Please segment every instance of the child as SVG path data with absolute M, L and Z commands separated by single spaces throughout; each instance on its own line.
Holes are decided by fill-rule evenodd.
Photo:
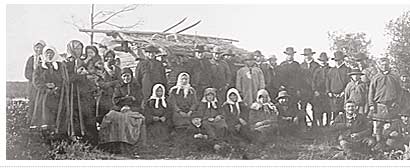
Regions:
M 147 133 L 147 137 L 153 142 L 163 141 L 168 139 L 169 134 L 170 118 L 171 114 L 168 110 L 168 107 L 167 102 L 165 96 L 165 87 L 161 84 L 157 84 L 153 86 L 153 87 L 151 96 L 144 106 L 144 114 L 146 121 Z
M 289 103 L 289 99 L 290 95 L 285 91 L 280 91 L 277 96 L 276 99 L 278 103 L 274 105 L 277 107 L 279 114 L 279 125 L 281 132 L 286 133 L 295 132 L 293 131 L 287 131 L 290 129 L 295 128 L 295 126 L 297 126 L 298 119 L 300 118 L 298 115 L 298 110 L 296 104 L 293 104 L 293 106 Z
M 227 98 L 226 102 L 222 105 L 221 110 L 222 110 L 226 120 L 226 122 L 228 126 L 228 132 L 229 134 L 235 136 L 233 137 L 238 137 L 246 139 L 248 141 L 250 141 L 249 130 L 248 122 L 249 118 L 249 109 L 246 104 L 242 102 L 242 99 L 240 95 L 238 90 L 234 88 L 232 88 L 227 91 L 226 100 Z
M 344 92 L 345 92 L 345 102 L 349 101 L 350 100 L 355 102 L 356 106 L 358 106 L 358 113 L 367 115 L 366 114 L 366 108 L 365 108 L 367 104 L 366 101 L 368 93 L 368 89 L 366 84 L 361 80 L 361 76 L 364 75 L 359 69 L 354 69 L 348 74 L 351 78 L 351 80 L 347 85 Z
M 211 139 L 212 138 L 219 139 L 224 137 L 226 135 L 227 127 L 224 117 L 218 107 L 217 102 L 216 95 L 217 97 L 216 89 L 214 88 L 207 88 L 204 92 L 204 96 L 202 99 L 197 111 L 193 114 L 193 118 L 200 118 L 204 127 L 207 129 L 207 132 Z
M 269 138 L 275 131 L 274 131 L 278 126 L 278 111 L 274 104 L 272 103 L 268 92 L 264 89 L 262 89 L 257 92 L 257 100 L 251 105 L 249 115 L 249 124 L 251 131 L 255 134 L 256 142 L 260 142 L 263 143 L 267 142 Z
M 338 131 L 339 133 L 338 139 L 344 155 L 347 154 L 349 155 L 355 152 L 367 153 L 370 152 L 371 148 L 376 142 L 371 138 L 372 128 L 371 122 L 362 114 L 358 113 L 357 110 L 358 108 L 354 101 L 347 101 L 344 106 L 345 113 L 340 114 L 336 117 L 335 122 L 331 126 L 332 131 Z

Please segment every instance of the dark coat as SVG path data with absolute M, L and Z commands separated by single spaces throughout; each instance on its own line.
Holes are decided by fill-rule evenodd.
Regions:
M 220 61 L 217 61 L 209 67 L 211 72 L 211 87 L 218 89 L 220 89 L 226 87 L 231 81 L 232 74 L 228 64 L 223 60 L 218 60 Z
M 366 104 L 367 100 L 368 89 L 366 84 L 360 81 L 361 82 L 357 83 L 353 81 L 349 82 L 345 89 L 345 102 L 351 100 L 355 102 L 357 106 L 363 106 Z
M 356 119 L 352 120 L 348 120 L 346 116 L 346 114 L 341 114 L 336 117 L 336 118 L 333 125 L 331 127 L 332 130 L 337 131 L 341 134 L 340 135 L 339 140 L 350 140 L 350 135 L 354 133 L 355 133 L 359 134 L 357 139 L 360 139 L 371 136 L 372 132 L 372 125 L 370 121 L 363 115 L 358 113 Z M 348 122 L 352 124 L 349 126 Z
M 159 103 L 159 107 L 155 109 L 155 100 L 147 100 L 144 106 L 144 111 L 143 113 L 145 117 L 145 121 L 147 129 L 147 134 L 149 139 L 153 141 L 160 140 L 165 140 L 168 138 L 169 134 L 169 126 L 170 128 L 172 122 L 171 119 L 171 111 L 169 111 L 168 105 L 167 103 L 167 107 L 163 107 L 161 102 Z M 164 122 L 160 121 L 155 121 L 154 122 L 153 117 L 165 117 L 166 119 Z
M 141 106 L 141 104 L 142 96 L 137 83 L 133 81 L 131 82 L 126 84 L 126 83 L 121 82 L 115 87 L 113 95 L 113 101 L 115 106 L 117 106 L 116 110 L 120 110 L 119 108 L 121 108 L 126 105 L 131 107 L 134 111 L 139 111 Z M 135 99 L 131 98 L 134 97 Z
M 299 90 L 303 87 L 302 85 L 303 83 L 302 70 L 298 62 L 294 61 L 290 63 L 287 61 L 285 61 L 281 63 L 279 67 L 279 76 L 281 85 L 285 87 L 288 91 L 294 91 Z
M 300 66 L 302 70 L 305 82 L 305 83 L 310 87 L 305 89 L 312 91 L 313 85 L 313 77 L 315 70 L 321 66 L 316 62 L 312 60 L 310 63 L 307 63 L 305 60 L 304 62 L 300 64 Z
M 245 104 L 241 103 L 239 103 L 240 112 L 238 115 L 238 111 L 235 105 L 227 104 L 229 103 L 224 103 L 221 108 L 221 110 L 223 114 L 224 115 L 229 129 L 233 129 L 235 125 L 240 124 L 239 118 L 241 118 L 247 122 L 249 121 L 249 109 Z M 231 113 L 231 109 L 232 107 L 232 111 Z
M 313 75 L 312 86 L 312 90 L 315 91 L 319 91 L 321 93 L 326 93 L 326 81 L 328 73 L 330 69 L 330 66 L 328 65 L 324 65 L 326 66 L 320 66 L 314 70 Z
M 326 92 L 329 93 L 339 94 L 343 92 L 346 86 L 350 80 L 348 73 L 352 70 L 349 68 L 344 64 L 343 65 L 338 68 L 339 67 L 334 67 L 330 68 L 330 69 L 327 76 L 326 85 Z
M 136 68 L 135 72 L 135 76 L 136 82 L 140 88 L 141 91 L 144 99 L 148 99 L 151 94 L 151 91 L 154 84 L 160 83 L 166 86 L 167 82 L 165 72 L 165 68 L 160 61 L 154 60 L 141 60 L 143 61 L 139 62 Z

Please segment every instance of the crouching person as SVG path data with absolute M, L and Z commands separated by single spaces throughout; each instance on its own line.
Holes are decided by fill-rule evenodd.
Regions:
M 405 145 L 409 145 L 410 141 L 410 128 L 409 113 L 401 113 L 399 114 L 401 119 L 393 122 L 390 124 L 386 124 L 384 129 L 383 131 L 383 135 L 386 140 L 386 151 L 396 150 L 400 150 L 404 151 L 405 149 Z
M 295 133 L 297 132 L 298 124 L 298 119 L 304 117 L 298 117 L 299 112 L 298 114 L 297 104 L 291 104 L 289 103 L 289 99 L 290 95 L 285 91 L 280 91 L 277 96 L 276 99 L 278 103 L 276 104 L 275 105 L 278 110 L 279 120 L 279 126 L 280 134 L 282 135 L 290 133 Z
M 100 144 L 102 148 L 111 152 L 116 153 L 122 153 L 127 152 L 133 146 L 138 144 L 145 145 L 146 141 L 146 136 L 145 119 L 143 115 L 138 112 L 140 107 L 139 102 L 139 95 L 138 90 L 136 84 L 132 79 L 132 72 L 130 68 L 126 68 L 122 71 L 121 76 L 122 80 L 120 84 L 115 87 L 113 97 L 113 102 L 115 103 L 115 107 L 103 118 L 99 135 L 100 139 Z
M 253 143 L 254 142 L 262 144 L 266 144 L 274 134 L 279 132 L 277 132 L 278 124 L 278 111 L 274 104 L 272 103 L 268 92 L 264 89 L 262 89 L 257 92 L 257 100 L 251 105 L 249 115 L 249 124 L 250 128 L 254 135 Z
M 375 145 L 375 142 L 371 136 L 372 134 L 372 126 L 370 121 L 362 114 L 358 113 L 358 106 L 352 101 L 347 101 L 344 106 L 345 113 L 339 114 L 336 118 L 334 122 L 331 127 L 332 131 L 338 131 L 339 133 L 338 140 L 341 147 L 343 151 L 342 152 L 343 155 L 348 156 L 356 152 L 361 153 L 367 154 L 371 152 L 371 148 Z
M 151 142 L 163 142 L 169 138 L 169 133 L 171 122 L 171 114 L 169 110 L 165 95 L 165 89 L 164 85 L 160 84 L 153 85 L 152 93 L 151 97 L 146 102 L 144 105 L 144 115 L 146 120 L 147 134 L 147 138 Z
M 200 118 L 202 122 L 201 122 L 210 137 L 208 138 L 217 139 L 221 139 L 225 137 L 226 135 L 227 129 L 227 125 L 225 121 L 225 119 L 217 104 L 217 100 L 216 98 L 217 94 L 215 88 L 207 88 L 204 92 L 204 96 L 202 99 L 197 111 L 193 113 L 193 118 Z
M 251 142 L 251 138 L 250 133 L 248 122 L 249 118 L 249 109 L 246 104 L 244 104 L 238 90 L 234 88 L 232 88 L 227 91 L 226 100 L 222 106 L 221 109 L 225 117 L 227 125 L 228 125 L 228 138 L 231 139 L 235 140 L 236 139 L 241 141 L 244 140 L 248 142 Z

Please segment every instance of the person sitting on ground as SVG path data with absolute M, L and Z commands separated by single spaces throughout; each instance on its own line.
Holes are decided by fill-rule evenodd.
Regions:
M 249 119 L 249 125 L 251 130 L 255 135 L 255 137 L 254 142 L 261 143 L 265 143 L 269 140 L 272 135 L 273 137 L 272 133 L 277 133 L 278 123 L 278 111 L 274 104 L 272 103 L 268 92 L 264 89 L 262 89 L 257 92 L 257 100 L 250 106 Z
M 399 114 L 401 119 L 393 122 L 390 124 L 386 124 L 386 125 L 383 131 L 383 135 L 386 140 L 386 148 L 382 149 L 385 151 L 397 150 L 401 150 L 404 151 L 405 149 L 405 145 L 409 145 L 410 139 L 410 122 L 409 118 L 410 114 L 409 115 L 410 110 L 406 113 L 401 113 Z
M 358 108 L 354 101 L 347 101 L 344 106 L 345 112 L 340 114 L 336 117 L 335 122 L 331 125 L 331 129 L 333 132 L 337 131 L 339 135 L 338 136 L 339 145 L 341 146 L 342 150 L 341 154 L 349 156 L 357 152 L 366 154 L 370 153 L 372 148 L 375 144 L 375 142 L 371 136 L 372 132 L 372 126 L 370 121 L 362 114 L 358 113 Z
M 291 104 L 289 103 L 289 99 L 290 95 L 285 91 L 284 90 L 279 92 L 277 98 L 276 96 L 277 103 L 274 105 L 277 107 L 279 114 L 279 126 L 281 131 L 279 132 L 284 133 L 291 133 L 295 131 L 288 131 L 291 130 L 295 130 L 296 132 L 296 128 L 298 121 L 299 117 L 298 114 L 300 114 L 296 104 Z
M 216 89 L 214 88 L 207 88 L 204 92 L 204 96 L 202 99 L 197 111 L 193 113 L 193 118 L 200 118 L 202 122 L 202 125 L 207 129 L 207 133 L 210 137 L 208 138 L 219 139 L 224 138 L 226 134 L 227 126 L 223 115 L 219 108 L 217 103 L 218 101 L 216 97 L 217 96 Z
M 225 117 L 228 127 L 228 134 L 233 137 L 230 138 L 232 138 L 237 137 L 242 138 L 248 141 L 249 142 L 251 141 L 251 137 L 249 134 L 249 128 L 248 124 L 249 118 L 249 110 L 248 106 L 244 103 L 243 102 L 238 90 L 234 88 L 232 88 L 227 91 L 226 99 L 228 100 L 222 105 L 221 109 Z
M 113 101 L 115 105 L 112 110 L 105 115 L 101 124 L 101 128 L 99 134 L 100 142 L 100 146 L 110 152 L 119 153 L 127 152 L 133 145 L 142 144 L 140 145 L 145 146 L 146 138 L 145 117 L 137 111 L 140 111 L 140 93 L 137 89 L 137 83 L 132 80 L 133 79 L 132 72 L 130 68 L 124 68 L 121 73 L 122 82 L 114 88 Z
M 169 111 L 169 107 L 167 103 L 167 100 L 165 96 L 165 89 L 164 85 L 160 84 L 153 85 L 152 94 L 149 100 L 147 100 L 144 106 L 144 115 L 146 119 L 147 132 L 147 136 L 150 142 L 157 142 L 167 140 L 169 135 L 169 130 L 171 122 L 171 116 Z

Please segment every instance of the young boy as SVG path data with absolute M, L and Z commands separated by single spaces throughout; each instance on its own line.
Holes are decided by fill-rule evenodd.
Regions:
M 367 115 L 366 114 L 366 102 L 368 91 L 367 85 L 361 80 L 361 76 L 364 75 L 359 69 L 353 69 L 348 75 L 350 76 L 351 80 L 347 85 L 344 92 L 345 92 L 345 102 L 350 101 L 350 100 L 354 102 L 355 102 L 356 106 L 358 106 L 358 113 Z
M 354 101 L 347 101 L 344 106 L 345 113 L 340 114 L 336 117 L 335 121 L 331 127 L 332 131 L 338 131 L 339 134 L 338 139 L 344 155 L 349 155 L 355 152 L 366 153 L 370 152 L 371 148 L 375 143 L 374 139 L 371 136 L 372 131 L 372 127 L 371 123 L 364 115 L 357 112 L 358 107 Z
M 275 104 L 279 113 L 279 128 L 281 133 L 290 133 L 295 131 L 289 131 L 290 129 L 292 130 L 297 126 L 298 116 L 298 110 L 296 104 L 291 104 L 289 103 L 289 99 L 290 95 L 285 91 L 279 91 L 278 96 L 277 95 L 276 100 L 278 103 Z

